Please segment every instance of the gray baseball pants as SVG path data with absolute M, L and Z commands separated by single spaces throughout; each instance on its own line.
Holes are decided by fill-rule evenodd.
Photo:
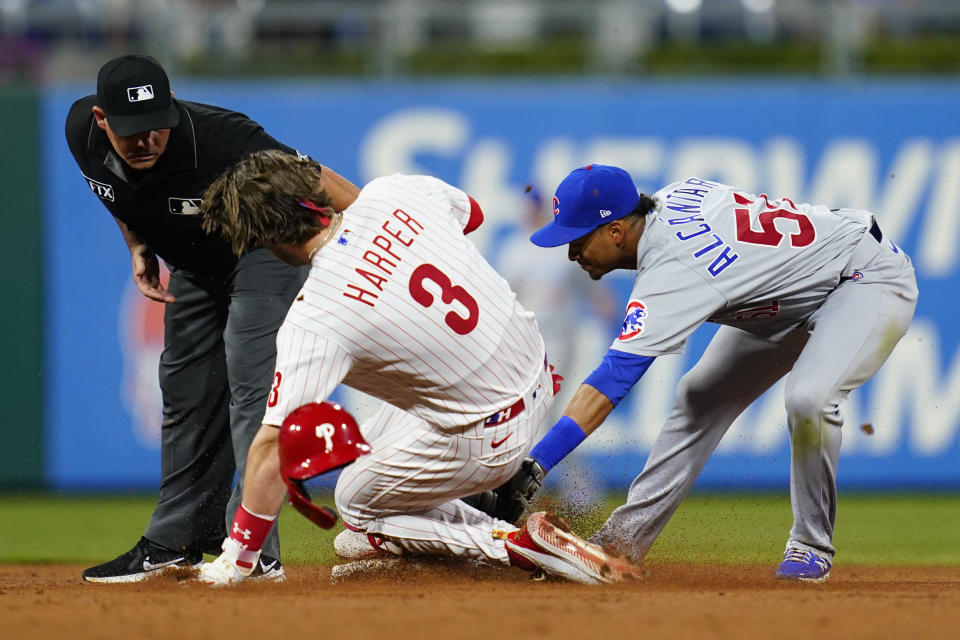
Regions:
M 181 270 L 172 270 L 168 289 L 177 301 L 166 305 L 164 347 L 158 369 L 163 400 L 163 420 L 161 432 L 161 476 L 159 501 L 143 536 L 166 547 L 217 554 L 241 502 L 243 477 L 248 449 L 261 423 L 275 367 L 276 334 L 293 299 L 303 284 L 307 270 L 294 268 L 274 258 L 266 249 L 256 249 L 243 256 L 226 278 L 207 278 Z M 265 556 L 281 557 L 276 525 L 263 546 Z M 240 476 L 234 487 L 235 470 Z
M 839 406 L 852 390 L 864 384 L 881 366 L 910 325 L 918 297 L 915 275 L 909 258 L 886 240 L 880 243 L 867 233 L 854 250 L 848 271 L 860 271 L 864 279 L 842 281 L 804 325 L 776 344 L 734 327 L 721 326 L 696 365 L 680 379 L 673 407 L 652 448 L 642 472 L 632 483 L 625 504 L 614 511 L 592 541 L 615 546 L 637 561 L 642 560 L 695 481 L 720 440 L 740 413 L 788 372 L 785 403 L 791 444 L 790 490 L 794 521 L 788 543 L 832 558 L 835 550 L 832 544 L 837 502 L 836 479 L 843 421 Z

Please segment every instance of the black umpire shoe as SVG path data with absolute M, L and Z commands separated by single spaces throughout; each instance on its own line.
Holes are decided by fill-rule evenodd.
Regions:
M 165 569 L 173 567 L 194 567 L 200 564 L 203 558 L 201 552 L 189 553 L 172 549 L 162 546 L 142 537 L 136 545 L 129 551 L 108 562 L 84 570 L 82 576 L 85 581 L 104 583 L 113 583 L 136 582 L 152 576 Z
M 284 581 L 286 577 L 281 562 L 277 559 L 261 555 L 257 565 L 247 579 L 271 581 Z

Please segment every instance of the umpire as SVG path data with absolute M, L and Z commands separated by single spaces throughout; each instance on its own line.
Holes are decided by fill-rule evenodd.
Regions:
M 241 114 L 213 106 L 173 99 L 166 73 L 157 61 L 145 55 L 126 55 L 107 62 L 98 72 L 97 93 L 73 103 L 65 124 L 68 145 L 90 189 L 113 216 L 130 251 L 134 281 L 143 295 L 164 305 L 164 346 L 158 371 L 163 404 L 160 497 L 144 535 L 131 550 L 110 561 L 84 570 L 83 579 L 93 582 L 132 582 L 172 565 L 191 566 L 201 562 L 203 553 L 216 555 L 241 498 L 242 486 L 232 487 L 235 469 L 242 481 L 247 451 L 261 421 L 274 372 L 276 332 L 307 273 L 277 260 L 265 248 L 256 248 L 237 259 L 226 241 L 202 232 L 198 210 L 204 190 L 223 170 L 247 153 L 268 149 L 297 153 L 269 136 L 258 124 Z M 256 573 L 264 578 L 283 579 L 277 530 L 273 527 Z M 354 197 L 357 188 L 325 168 L 332 194 Z M 171 269 L 168 289 L 161 284 L 158 257 Z

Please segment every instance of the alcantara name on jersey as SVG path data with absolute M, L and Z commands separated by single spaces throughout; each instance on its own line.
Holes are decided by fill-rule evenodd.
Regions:
M 685 227 L 676 233 L 676 237 L 682 241 L 687 242 L 707 234 L 712 234 L 706 238 L 707 244 L 697 249 L 691 256 L 698 260 L 709 253 L 714 259 L 707 267 L 708 274 L 714 278 L 739 258 L 729 245 L 705 222 L 702 213 L 702 204 L 707 195 L 720 184 L 696 178 L 690 178 L 681 184 L 692 186 L 673 189 L 664 198 L 661 219 L 671 226 L 697 224 L 687 232 Z M 671 217 L 667 210 L 683 214 L 678 217 Z

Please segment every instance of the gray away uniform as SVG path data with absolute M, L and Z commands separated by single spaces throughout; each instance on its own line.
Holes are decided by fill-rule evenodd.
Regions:
M 681 352 L 689 335 L 706 320 L 722 325 L 700 359 L 679 381 L 674 404 L 640 475 L 632 482 L 626 504 L 615 510 L 592 541 L 618 546 L 636 560 L 641 560 L 693 484 L 715 447 L 740 413 L 788 372 L 785 403 L 792 450 L 790 483 L 794 520 L 788 544 L 832 557 L 836 502 L 836 477 L 841 438 L 840 403 L 877 371 L 909 327 L 919 295 L 910 258 L 881 234 L 870 211 L 829 208 L 741 193 L 723 184 L 692 178 L 672 184 L 656 193 L 657 209 L 649 215 L 638 248 L 638 271 L 622 332 L 611 348 L 645 357 Z

